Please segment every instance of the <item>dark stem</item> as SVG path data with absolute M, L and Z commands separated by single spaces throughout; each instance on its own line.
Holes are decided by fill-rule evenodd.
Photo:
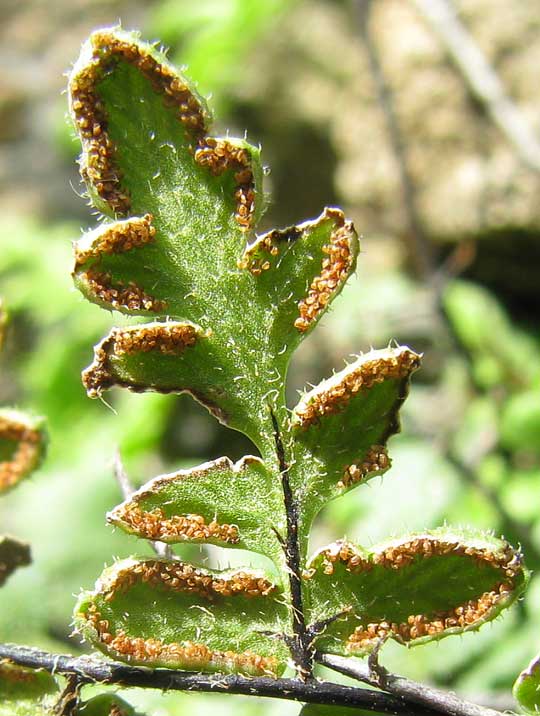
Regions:
M 236 694 L 299 701 L 305 703 L 359 708 L 378 713 L 415 716 L 435 716 L 452 712 L 412 704 L 404 698 L 389 694 L 312 679 L 306 682 L 296 679 L 275 679 L 267 677 L 254 678 L 236 675 L 208 675 L 165 669 L 153 669 L 130 666 L 120 663 L 87 656 L 77 657 L 53 654 L 32 648 L 10 644 L 0 644 L 0 658 L 6 658 L 19 665 L 34 668 L 42 668 L 51 673 L 76 676 L 78 680 L 131 687 L 150 688 L 169 690 Z M 490 716 L 490 711 L 484 711 L 485 716 Z
M 435 709 L 449 716 L 500 716 L 500 712 L 466 701 L 451 693 L 445 692 L 388 672 L 377 663 L 374 674 L 373 666 L 363 662 L 329 654 L 316 654 L 316 660 L 323 665 L 351 678 L 379 687 L 383 675 L 385 690 L 405 699 L 409 702 Z
M 313 678 L 313 654 L 312 640 L 307 630 L 304 615 L 301 583 L 300 554 L 298 538 L 298 507 L 290 485 L 289 471 L 279 427 L 274 411 L 270 409 L 277 455 L 281 477 L 287 524 L 287 532 L 284 549 L 289 577 L 293 615 L 293 627 L 294 637 L 290 644 L 292 656 L 296 666 L 299 678 L 303 680 Z

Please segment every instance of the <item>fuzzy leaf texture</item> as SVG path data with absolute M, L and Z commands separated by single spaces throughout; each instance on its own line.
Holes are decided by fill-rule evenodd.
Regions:
M 95 304 L 146 320 L 112 329 L 95 349 L 94 361 L 82 374 L 90 398 L 116 386 L 136 391 L 188 392 L 225 424 L 246 434 L 258 448 L 262 458 L 249 456 L 234 464 L 227 458 L 155 478 L 107 515 L 109 522 L 138 537 L 170 543 L 191 542 L 246 549 L 266 555 L 274 566 L 262 574 L 249 569 L 209 571 L 175 560 L 129 558 L 104 570 L 93 591 L 83 592 L 74 611 L 77 628 L 105 654 L 133 663 L 205 671 L 279 675 L 292 660 L 300 674 L 307 670 L 315 648 L 345 654 L 367 653 L 381 635 L 405 643 L 419 643 L 479 627 L 509 605 L 524 587 L 527 577 L 520 554 L 498 539 L 449 529 L 403 537 L 370 550 L 341 541 L 309 556 L 307 548 L 312 519 L 327 502 L 390 468 L 386 442 L 399 430 L 399 411 L 421 357 L 405 346 L 370 351 L 304 394 L 291 414 L 284 401 L 287 365 L 298 344 L 316 325 L 355 268 L 359 246 L 355 229 L 338 208 L 325 208 L 317 219 L 257 236 L 255 230 L 265 205 L 260 151 L 245 140 L 213 137 L 209 107 L 190 81 L 168 62 L 166 56 L 131 33 L 115 28 L 95 31 L 85 45 L 69 79 L 70 112 L 82 144 L 81 171 L 91 204 L 103 214 L 103 223 L 76 242 L 73 277 L 79 290 Z

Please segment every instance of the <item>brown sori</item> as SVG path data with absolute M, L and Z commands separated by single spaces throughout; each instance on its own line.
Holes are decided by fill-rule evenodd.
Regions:
M 72 77 L 70 84 L 71 106 L 83 145 L 83 156 L 81 162 L 81 174 L 116 215 L 127 215 L 131 207 L 129 192 L 122 185 L 122 174 L 117 161 L 117 148 L 109 136 L 106 111 L 97 91 L 97 86 L 104 75 L 117 61 L 123 61 L 137 68 L 149 81 L 156 92 L 163 96 L 165 105 L 174 109 L 189 138 L 193 141 L 194 159 L 201 166 L 207 167 L 216 176 L 229 169 L 234 171 L 236 208 L 235 217 L 237 222 L 244 231 L 252 228 L 255 206 L 255 186 L 251 161 L 247 151 L 227 140 L 219 140 L 208 136 L 209 115 L 202 103 L 171 67 L 157 60 L 149 51 L 132 41 L 121 39 L 112 32 L 100 31 L 91 35 L 93 53 L 90 61 Z
M 323 382 L 323 384 L 306 395 L 295 409 L 295 414 L 301 427 L 305 428 L 315 423 L 323 416 L 338 413 L 357 394 L 363 390 L 368 390 L 374 385 L 390 379 L 401 379 L 408 378 L 420 364 L 420 356 L 407 348 L 403 347 L 372 358 L 367 354 L 333 378 Z
M 156 231 L 152 224 L 152 215 L 148 214 L 140 218 L 134 218 L 113 223 L 101 230 L 96 240 L 87 248 L 83 248 L 79 245 L 75 244 L 75 271 L 91 259 L 99 259 L 104 255 L 118 254 L 129 251 L 134 248 L 140 247 L 154 241 Z
M 370 474 L 386 470 L 390 467 L 391 463 L 385 446 L 381 445 L 372 445 L 369 449 L 361 461 L 353 463 L 345 468 L 344 473 L 341 479 L 337 484 L 338 488 L 348 487 L 361 481 Z
M 354 234 L 353 222 L 345 222 L 342 211 L 328 209 L 326 213 L 335 219 L 337 228 L 331 233 L 329 243 L 321 248 L 327 257 L 323 259 L 321 273 L 312 280 L 308 291 L 308 295 L 298 303 L 299 316 L 294 323 L 295 328 L 302 333 L 308 329 L 318 316 L 326 307 L 332 296 L 349 275 L 354 259 L 351 249 L 351 239 Z
M 92 299 L 100 301 L 117 310 L 140 311 L 155 313 L 164 313 L 167 305 L 165 301 L 157 299 L 133 282 L 129 282 L 127 285 L 119 281 L 113 282 L 112 276 L 107 272 L 103 272 L 93 267 L 78 276 L 85 285 L 85 291 L 91 294 Z
M 165 643 L 161 640 L 153 638 L 132 637 L 127 635 L 123 629 L 113 634 L 108 620 L 102 619 L 100 613 L 95 605 L 91 604 L 82 616 L 89 622 L 98 634 L 100 641 L 107 646 L 108 650 L 118 654 L 125 658 L 139 662 L 159 660 L 166 664 L 174 665 L 179 663 L 192 669 L 202 670 L 210 666 L 218 669 L 228 668 L 234 670 L 242 671 L 255 675 L 260 674 L 275 675 L 277 668 L 277 660 L 272 657 L 264 657 L 249 651 L 242 653 L 230 651 L 213 651 L 203 644 L 185 640 L 181 643 Z
M 233 544 L 239 542 L 239 534 L 238 529 L 235 525 L 221 524 L 214 520 L 208 523 L 203 516 L 194 514 L 166 516 L 162 508 L 155 508 L 149 511 L 142 510 L 136 503 L 128 503 L 114 511 L 114 518 L 123 522 L 129 527 L 145 538 L 155 540 L 167 540 L 178 538 L 189 540 L 204 540 L 213 539 Z

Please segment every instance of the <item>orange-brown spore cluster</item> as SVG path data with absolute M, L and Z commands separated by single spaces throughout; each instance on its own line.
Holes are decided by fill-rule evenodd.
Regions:
M 151 324 L 141 326 L 113 329 L 107 337 L 94 348 L 94 361 L 82 374 L 82 381 L 90 397 L 99 397 L 103 391 L 117 384 L 129 386 L 118 379 L 113 373 L 110 361 L 111 355 L 121 356 L 142 352 L 157 351 L 164 354 L 177 355 L 187 348 L 195 344 L 197 337 L 196 328 L 190 324 L 175 323 Z
M 229 169 L 234 171 L 236 208 L 235 219 L 243 230 L 247 231 L 252 228 L 255 210 L 255 185 L 251 159 L 247 150 L 243 147 L 238 146 L 226 139 L 217 139 L 210 137 L 206 137 L 200 140 L 194 154 L 196 163 L 209 169 L 214 176 L 219 176 Z
M 367 476 L 371 474 L 386 470 L 390 467 L 391 462 L 385 446 L 381 445 L 372 445 L 369 449 L 361 461 L 353 463 L 346 468 L 341 479 L 336 485 L 340 488 L 348 487 L 361 481 Z
M 148 560 L 139 562 L 117 572 L 113 580 L 107 584 L 107 589 L 104 595 L 106 601 L 112 600 L 117 593 L 126 591 L 139 582 L 149 584 L 154 587 L 163 587 L 170 590 L 195 593 L 211 601 L 218 597 L 230 597 L 241 595 L 248 597 L 255 597 L 266 596 L 275 590 L 275 586 L 267 580 L 257 575 L 242 571 L 238 572 L 227 578 L 219 578 L 198 569 L 189 564 L 177 561 L 168 562 L 157 560 Z
M 270 260 L 264 256 L 264 252 L 268 254 L 272 257 L 276 257 L 279 253 L 279 248 L 276 242 L 272 238 L 273 231 L 262 237 L 254 244 L 246 249 L 242 257 L 238 262 L 238 268 L 249 270 L 252 275 L 259 276 L 263 271 L 267 271 L 271 266 Z
M 513 550 L 508 544 L 504 550 L 494 552 L 486 549 L 464 544 L 457 540 L 447 540 L 436 538 L 430 535 L 421 536 L 402 542 L 396 542 L 382 550 L 374 553 L 368 557 L 360 555 L 354 545 L 345 541 L 338 541 L 318 554 L 324 574 L 333 574 L 335 563 L 343 563 L 348 571 L 354 573 L 370 571 L 376 566 L 397 570 L 408 566 L 418 559 L 451 555 L 469 557 L 474 559 L 480 564 L 488 565 L 502 571 L 507 578 L 513 580 L 521 570 L 521 555 Z
M 165 311 L 167 305 L 165 301 L 157 299 L 149 294 L 134 282 L 130 282 L 126 285 L 119 281 L 114 283 L 111 274 L 92 267 L 79 276 L 84 282 L 86 291 L 96 300 L 103 302 L 109 307 L 118 310 L 126 309 L 130 311 L 145 311 L 155 313 L 161 313 Z
M 357 394 L 387 380 L 408 378 L 420 364 L 420 356 L 407 348 L 402 348 L 385 352 L 377 352 L 378 356 L 371 358 L 367 354 L 347 368 L 325 382 L 319 387 L 308 393 L 295 410 L 300 426 L 305 428 L 314 423 L 322 417 L 339 412 Z
M 148 353 L 152 351 L 157 351 L 166 355 L 178 355 L 196 343 L 197 337 L 196 327 L 188 323 L 175 323 L 171 322 L 121 328 L 114 328 L 104 340 L 94 348 L 94 360 L 82 374 L 82 380 L 88 394 L 92 398 L 99 397 L 103 391 L 115 385 L 122 385 L 135 388 L 115 375 L 111 365 L 111 355 L 119 357 L 136 353 Z
M 395 570 L 407 567 L 415 560 L 447 555 L 469 556 L 481 564 L 488 565 L 500 571 L 504 577 L 493 589 L 446 612 L 437 612 L 430 616 L 421 614 L 410 615 L 404 623 L 395 623 L 384 620 L 357 627 L 349 639 L 347 649 L 352 652 L 370 650 L 378 639 L 393 635 L 405 642 L 426 636 L 434 636 L 452 628 L 463 629 L 484 619 L 502 601 L 512 592 L 514 581 L 521 569 L 521 556 L 508 545 L 503 550 L 495 552 L 488 549 L 467 545 L 455 540 L 438 539 L 427 535 L 392 545 L 371 555 L 361 555 L 349 542 L 338 542 L 320 553 L 320 567 L 325 574 L 330 575 L 334 573 L 336 563 L 343 563 L 346 569 L 352 573 L 370 572 L 376 565 Z M 311 578 L 317 569 L 313 567 L 305 572 L 305 578 Z
M 107 646 L 108 651 L 119 655 L 128 661 L 139 663 L 151 662 L 173 667 L 203 671 L 208 669 L 236 671 L 253 675 L 275 675 L 277 670 L 277 660 L 273 657 L 264 657 L 249 651 L 242 653 L 211 650 L 205 644 L 188 641 L 177 643 L 165 643 L 159 639 L 128 636 L 124 630 L 119 630 L 114 634 L 109 621 L 102 618 L 95 604 L 90 604 L 84 616 L 98 634 L 100 641 Z
M 464 629 L 480 623 L 489 616 L 493 609 L 512 592 L 512 583 L 502 582 L 494 590 L 484 592 L 478 599 L 468 600 L 454 609 L 434 613 L 433 615 L 418 614 L 410 615 L 405 622 L 397 623 L 384 620 L 358 626 L 348 639 L 347 650 L 352 653 L 368 651 L 374 647 L 378 640 L 392 636 L 403 642 L 407 642 L 424 637 L 434 637 L 448 630 L 455 629 Z
M 238 263 L 238 268 L 243 269 L 247 269 L 253 276 L 259 276 L 263 272 L 269 270 L 271 266 L 271 259 L 279 255 L 281 246 L 286 242 L 291 242 L 301 237 L 302 231 L 299 227 L 294 226 L 284 230 L 273 230 L 257 238 L 255 242 L 247 247 L 242 257 Z
M 321 273 L 313 279 L 309 288 L 308 295 L 298 303 L 299 316 L 294 323 L 295 328 L 302 333 L 306 331 L 328 304 L 333 294 L 346 279 L 350 272 L 354 259 L 351 244 L 351 238 L 354 232 L 352 223 L 344 221 L 343 213 L 338 210 L 331 210 L 336 222 L 336 229 L 331 233 L 330 240 L 321 250 L 327 255 L 323 260 Z
M 162 508 L 155 508 L 148 511 L 142 510 L 135 502 L 130 502 L 115 510 L 114 519 L 124 523 L 138 534 L 148 539 L 157 540 L 183 539 L 188 540 L 217 540 L 233 544 L 239 542 L 239 534 L 238 529 L 235 525 L 221 524 L 214 520 L 207 523 L 203 516 L 194 514 L 166 516 Z
M 198 139 L 206 135 L 208 119 L 206 110 L 187 85 L 170 67 L 158 61 L 145 49 L 135 42 L 122 39 L 109 31 L 97 31 L 91 37 L 93 53 L 90 61 L 72 77 L 70 84 L 71 106 L 76 124 L 82 139 L 84 152 L 81 164 L 81 175 L 92 185 L 99 196 L 116 214 L 124 215 L 129 212 L 131 204 L 129 194 L 121 185 L 122 176 L 115 157 L 117 150 L 107 131 L 107 114 L 96 90 L 98 83 L 117 61 L 123 61 L 137 68 L 150 82 L 155 91 L 163 95 L 166 104 L 177 109 L 179 119 L 191 137 Z
M 116 355 L 133 354 L 141 352 L 149 352 L 156 351 L 168 355 L 178 355 L 186 348 L 194 345 L 197 340 L 197 329 L 192 324 L 171 322 L 158 324 L 117 329 L 113 330 L 113 350 Z
M 0 415 L 0 438 L 17 443 L 13 454 L 10 460 L 0 462 L 0 492 L 9 489 L 30 472 L 38 464 L 41 451 L 42 438 L 40 432 L 23 423 Z
M 98 259 L 102 256 L 122 253 L 149 243 L 153 241 L 157 230 L 152 225 L 152 216 L 148 214 L 141 218 L 135 218 L 115 223 L 108 226 L 100 233 L 96 241 L 88 248 L 75 247 L 75 270 L 91 259 Z
M 100 397 L 103 391 L 111 387 L 115 384 L 114 378 L 111 374 L 109 366 L 109 356 L 106 347 L 106 341 L 94 348 L 94 362 L 84 370 L 81 375 L 82 381 L 89 397 L 93 398 Z

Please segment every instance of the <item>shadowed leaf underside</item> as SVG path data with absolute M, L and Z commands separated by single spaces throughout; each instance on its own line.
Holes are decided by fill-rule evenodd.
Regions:
M 0 588 L 8 578 L 18 567 L 30 565 L 31 561 L 30 549 L 29 545 L 14 538 L 7 536 L 0 536 Z

